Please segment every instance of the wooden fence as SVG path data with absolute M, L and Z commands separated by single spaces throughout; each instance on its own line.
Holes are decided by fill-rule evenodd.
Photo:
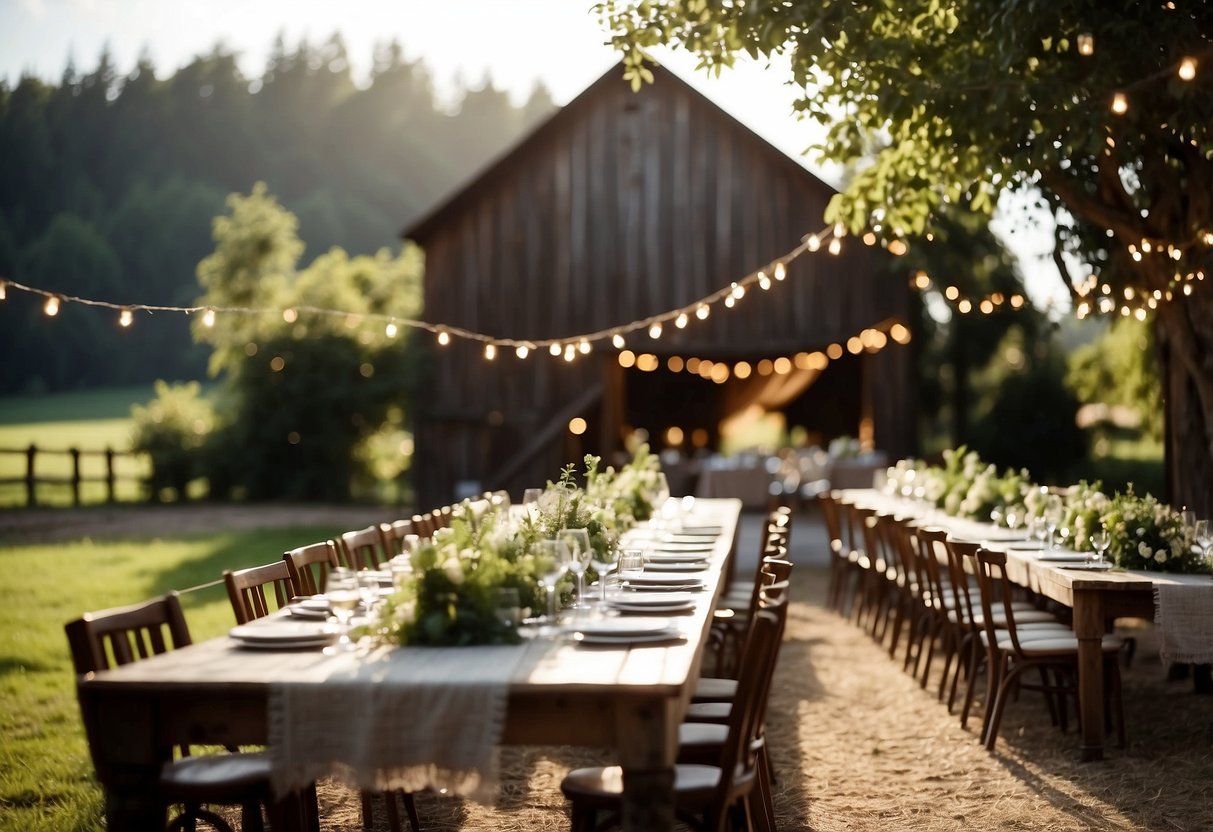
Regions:
M 142 483 L 143 477 L 136 474 L 119 472 L 116 461 L 122 458 L 140 458 L 145 454 L 114 450 L 108 447 L 103 450 L 84 450 L 74 447 L 63 450 L 40 448 L 34 443 L 25 448 L 0 448 L 0 455 L 23 455 L 26 461 L 24 477 L 0 477 L 0 486 L 23 484 L 25 488 L 26 507 L 38 506 L 38 489 L 39 485 L 65 486 L 71 489 L 72 505 L 82 505 L 81 486 L 86 483 L 105 483 L 106 502 L 117 502 L 117 484 L 119 480 L 130 480 Z M 66 476 L 39 475 L 37 462 L 40 458 L 69 456 L 71 463 L 71 474 Z M 92 457 L 101 457 L 105 463 L 102 474 L 86 476 L 83 472 L 82 460 Z

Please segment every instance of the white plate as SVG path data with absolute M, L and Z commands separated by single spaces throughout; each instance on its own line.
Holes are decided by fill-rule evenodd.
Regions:
M 698 543 L 672 542 L 658 542 L 651 545 L 651 550 L 655 553 L 705 553 L 713 551 L 714 547 L 708 544 Z
M 282 641 L 270 641 L 266 642 L 238 640 L 239 647 L 243 649 L 272 650 L 285 650 L 308 649 L 319 647 L 325 647 L 336 642 L 338 636 L 335 634 L 308 640 Z
M 299 620 L 288 617 L 263 619 L 234 627 L 228 633 L 235 640 L 247 643 L 267 643 L 280 644 L 313 641 L 323 638 L 330 639 L 335 635 L 327 623 Z
M 1108 571 L 1113 568 L 1113 564 L 1107 561 L 1102 562 L 1070 563 L 1060 565 L 1059 568 L 1084 571 Z
M 1009 550 L 1026 551 L 1042 551 L 1042 545 L 1039 541 L 1033 540 L 1022 540 L 1018 541 L 1012 541 L 1001 543 L 1001 547 Z
M 633 607 L 642 607 L 646 605 L 666 606 L 683 603 L 695 603 L 697 596 L 689 592 L 633 591 L 622 595 L 616 596 L 610 599 L 611 604 L 616 602 Z
M 644 604 L 631 606 L 622 601 L 611 602 L 611 607 L 623 615 L 640 615 L 658 613 L 674 613 L 687 612 L 695 609 L 696 604 L 692 601 L 688 601 L 664 605 Z
M 646 561 L 653 563 L 678 563 L 707 562 L 703 554 L 694 552 L 682 553 L 650 552 L 645 557 Z
M 705 588 L 703 582 L 699 581 L 691 581 L 683 579 L 685 581 L 680 583 L 658 584 L 644 584 L 638 583 L 634 585 L 636 591 L 651 592 L 697 592 L 701 591 Z M 633 591 L 629 586 L 628 591 Z
M 708 564 L 703 561 L 682 562 L 674 561 L 664 561 L 659 563 L 647 564 L 645 567 L 646 573 L 656 571 L 671 572 L 699 572 L 708 569 Z
M 1046 562 L 1070 563 L 1079 562 L 1086 562 L 1088 556 L 1084 553 L 1072 552 L 1042 552 L 1036 556 L 1037 561 Z
M 580 644 L 593 645 L 627 645 L 681 641 L 685 640 L 685 636 L 674 627 L 662 632 L 632 635 L 601 635 L 576 632 L 572 634 L 572 638 Z
M 710 545 L 714 544 L 719 535 L 713 533 L 709 534 L 678 532 L 669 532 L 662 535 L 658 538 L 659 542 L 666 543 L 676 543 Z
M 305 606 L 301 604 L 291 604 L 286 609 L 287 613 L 291 616 L 296 618 L 308 620 L 327 620 L 330 613 L 328 606 L 318 608 L 316 607 Z
M 679 531 L 685 534 L 691 534 L 719 536 L 723 531 L 723 527 L 716 525 L 704 525 L 686 524 L 684 523 Z
M 667 618 L 656 618 L 631 617 L 627 618 L 606 618 L 579 622 L 575 625 L 571 624 L 565 629 L 571 632 L 585 636 L 626 636 L 649 635 L 668 632 L 673 630 Z

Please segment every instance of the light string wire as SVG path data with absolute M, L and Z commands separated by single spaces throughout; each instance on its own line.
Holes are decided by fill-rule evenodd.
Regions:
M 767 265 L 709 294 L 682 306 L 622 324 L 583 334 L 556 338 L 530 339 L 499 337 L 453 325 L 432 322 L 380 312 L 350 312 L 309 305 L 295 305 L 284 308 L 211 305 L 178 306 L 141 303 L 121 303 L 78 296 L 29 285 L 6 278 L 0 278 L 0 300 L 6 299 L 8 288 L 44 297 L 44 311 L 49 316 L 57 315 L 62 304 L 74 304 L 118 311 L 120 326 L 130 327 L 135 312 L 154 313 L 204 314 L 204 324 L 211 326 L 216 315 L 280 315 L 292 321 L 300 313 L 324 317 L 337 317 L 358 322 L 370 321 L 386 323 L 389 330 L 401 326 L 432 333 L 445 345 L 452 337 L 477 342 L 494 349 L 499 347 L 532 350 L 547 348 L 555 355 L 563 350 L 610 339 L 617 348 L 622 348 L 621 338 L 645 329 L 653 339 L 660 336 L 662 326 L 672 321 L 681 329 L 694 317 L 705 320 L 714 305 L 722 303 L 731 308 L 755 284 L 764 290 L 786 278 L 787 265 L 807 252 L 815 252 L 824 248 L 832 255 L 841 254 L 841 241 L 846 232 L 840 223 L 804 236 L 798 245 L 786 253 L 769 261 Z

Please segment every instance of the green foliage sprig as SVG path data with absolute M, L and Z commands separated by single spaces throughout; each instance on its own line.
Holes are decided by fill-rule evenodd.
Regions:
M 1128 569 L 1181 573 L 1201 572 L 1207 569 L 1194 546 L 1195 541 L 1191 529 L 1184 525 L 1180 513 L 1149 494 L 1139 498 L 1130 486 L 1125 492 L 1114 495 L 1103 518 L 1112 538 L 1109 553 L 1114 563 Z

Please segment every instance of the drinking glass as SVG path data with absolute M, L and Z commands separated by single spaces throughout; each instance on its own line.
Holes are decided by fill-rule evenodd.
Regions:
M 514 587 L 502 587 L 497 590 L 496 616 L 505 628 L 513 630 L 518 628 L 521 618 L 521 608 L 520 595 L 518 589 Z
M 1055 494 L 1050 494 L 1047 500 L 1044 515 L 1048 536 L 1049 549 L 1057 549 L 1056 533 L 1063 520 L 1063 505 L 1060 497 Z
M 1200 550 L 1203 557 L 1208 560 L 1213 552 L 1213 532 L 1210 528 L 1210 521 L 1206 519 L 1195 520 L 1193 527 L 1194 538 L 1197 546 Z
M 357 585 L 364 610 L 369 614 L 380 601 L 380 586 L 379 577 L 376 573 L 369 570 L 363 570 L 356 573 Z
M 638 548 L 627 548 L 622 551 L 619 558 L 618 571 L 621 580 L 625 585 L 629 579 L 639 577 L 643 572 L 645 563 L 643 550 Z
M 1017 506 L 1007 506 L 1004 512 L 1004 519 L 1007 527 L 1013 531 L 1017 530 L 1023 518 L 1023 513 Z
M 328 575 L 324 594 L 337 621 L 340 635 L 336 643 L 325 648 L 325 654 L 332 655 L 353 651 L 355 646 L 349 635 L 351 618 L 361 599 L 357 575 L 348 569 L 334 568 Z
M 581 528 L 566 528 L 558 531 L 557 538 L 565 543 L 568 550 L 567 569 L 576 577 L 576 598 L 572 609 L 584 609 L 583 590 L 584 573 L 590 563 L 591 553 L 588 530 Z
M 1005 519 L 1005 511 L 1003 507 L 999 506 L 995 506 L 990 513 L 990 519 L 995 527 L 1000 527 Z
M 1180 513 L 1182 525 L 1186 528 L 1192 528 L 1197 524 L 1196 512 L 1191 509 L 1183 508 Z
M 617 565 L 620 555 L 619 549 L 613 545 L 608 545 L 602 554 L 591 548 L 590 563 L 599 576 L 600 596 L 600 603 L 605 606 L 607 591 L 607 576 Z
M 1105 559 L 1105 554 L 1110 546 L 1111 539 L 1108 529 L 1101 523 L 1099 527 L 1093 531 L 1090 537 L 1090 542 L 1095 554 L 1094 563 L 1103 563 Z
M 526 488 L 523 493 L 522 502 L 524 510 L 533 522 L 537 518 L 539 511 L 539 504 L 540 498 L 543 492 L 542 488 Z
M 1043 550 L 1049 537 L 1048 525 L 1043 516 L 1034 516 L 1029 521 L 1029 533 L 1032 538 L 1039 543 Z
M 568 558 L 568 550 L 564 542 L 560 540 L 544 540 L 537 543 L 537 558 L 540 569 L 540 582 L 546 591 L 548 612 L 545 623 L 554 626 L 557 621 L 556 596 L 556 589 L 561 577 L 565 574 Z

